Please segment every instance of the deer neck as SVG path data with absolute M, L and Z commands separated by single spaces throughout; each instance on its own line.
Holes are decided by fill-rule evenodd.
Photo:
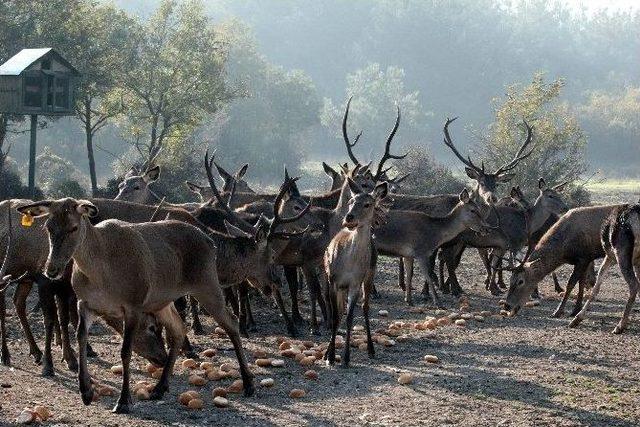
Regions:
M 100 231 L 93 226 L 87 218 L 83 218 L 84 226 L 84 237 L 75 250 L 72 257 L 76 267 L 86 276 L 90 278 L 99 276 L 102 264 L 101 260 L 105 259 L 105 245 L 107 244 L 102 237 Z
M 532 285 L 536 285 L 562 264 L 557 254 L 543 247 L 544 248 L 536 248 L 531 254 L 528 261 L 524 264 L 525 271 L 527 275 L 528 282 Z
M 438 234 L 438 240 L 441 245 L 452 240 L 461 233 L 465 231 L 467 227 L 462 220 L 459 204 L 453 210 L 443 217 L 438 218 L 435 220 L 441 223 L 436 229 Z
M 543 204 L 537 199 L 533 206 L 525 210 L 527 217 L 528 233 L 532 234 L 541 228 L 550 216 L 550 212 L 544 208 Z

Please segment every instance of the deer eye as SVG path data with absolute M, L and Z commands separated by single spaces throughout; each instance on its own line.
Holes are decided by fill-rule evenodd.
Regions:
M 77 231 L 78 230 L 78 226 L 74 226 L 70 231 L 70 233 L 73 233 Z
M 140 186 L 136 186 L 135 185 L 134 190 L 139 190 L 140 188 Z
M 372 205 L 369 203 L 365 203 L 364 207 L 367 208 L 368 208 Z

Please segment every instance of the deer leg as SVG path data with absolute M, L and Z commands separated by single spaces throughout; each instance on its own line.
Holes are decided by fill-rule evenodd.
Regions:
M 351 333 L 353 325 L 353 321 L 354 313 L 356 305 L 358 299 L 358 295 L 360 287 L 354 292 L 350 290 L 348 298 L 347 306 L 346 329 L 346 336 L 344 350 L 343 349 L 342 365 L 341 363 L 342 368 L 348 368 L 350 361 L 350 352 L 351 344 L 350 346 Z
M 10 366 L 10 355 L 9 350 L 7 345 L 6 326 L 6 308 L 5 293 L 3 290 L 0 294 L 0 336 L 1 340 L 0 353 L 0 360 L 3 366 Z
M 498 269 L 498 263 L 500 259 L 504 254 L 504 251 L 496 249 L 494 249 L 493 254 L 490 261 L 488 270 L 490 273 L 489 285 L 489 289 L 492 295 L 498 295 L 502 294 L 502 292 L 496 283 L 496 276 Z
M 280 291 L 277 286 L 274 286 L 272 290 L 274 299 L 278 307 L 286 325 L 287 330 L 290 336 L 294 339 L 297 335 L 297 331 L 294 324 L 289 316 Z
M 615 260 L 615 255 L 611 253 L 607 253 L 603 262 L 598 271 L 596 279 L 595 285 L 592 290 L 590 295 L 582 308 L 570 322 L 569 327 L 575 327 L 579 325 L 583 320 L 590 305 L 596 298 L 600 290 L 600 287 L 602 283 L 605 272 L 614 264 Z
M 404 263 L 404 268 L 406 273 L 405 292 L 405 302 L 409 305 L 413 305 L 412 298 L 412 283 L 414 271 L 413 265 L 414 263 L 414 257 L 403 257 L 402 259 Z
M 192 329 L 195 335 L 204 335 L 205 333 L 204 329 L 199 318 L 199 305 L 197 300 L 193 297 L 189 297 L 190 308 L 192 319 Z
M 328 365 L 335 365 L 335 352 L 336 348 L 335 343 L 340 320 L 342 314 L 338 304 L 337 298 L 338 296 L 331 282 L 327 285 L 326 298 L 329 306 L 331 334 L 330 341 L 325 356 L 326 361 Z
M 369 358 L 375 358 L 375 351 L 371 334 L 370 325 L 369 308 L 369 302 L 370 286 L 373 282 L 374 277 L 375 273 L 375 267 L 374 267 L 363 283 L 362 289 L 363 297 L 362 308 L 365 325 L 365 328 L 367 336 L 367 347 Z
M 486 270 L 485 287 L 488 291 L 490 288 L 492 277 L 492 270 L 488 252 L 487 248 L 477 248 L 478 253 L 483 264 Z
M 577 315 L 580 311 L 583 305 L 583 300 L 584 292 L 586 284 L 587 276 L 585 271 L 581 276 L 578 282 L 578 292 L 573 311 L 571 313 L 572 317 Z
M 292 316 L 293 322 L 299 325 L 304 324 L 304 320 L 301 315 L 299 310 L 299 306 L 298 295 L 299 286 L 297 267 L 289 266 L 284 266 L 284 271 L 289 290 L 291 302 Z
M 615 254 L 622 274 L 629 287 L 629 297 L 621 319 L 612 332 L 615 334 L 621 334 L 627 327 L 630 313 L 634 304 L 637 293 L 640 286 L 637 276 L 637 271 L 634 271 L 633 260 L 633 243 L 624 242 L 619 244 L 619 247 L 615 247 Z
M 29 351 L 31 356 L 33 356 L 34 360 L 37 364 L 41 363 L 43 355 L 34 338 L 27 318 L 26 303 L 27 298 L 33 286 L 33 282 L 29 281 L 18 283 L 13 297 L 13 301 L 16 312 L 30 349 Z
M 557 275 L 554 271 L 552 274 L 552 278 L 554 283 L 554 289 L 557 294 L 564 292 L 564 290 L 561 286 L 558 279 Z
M 37 280 L 39 300 L 42 308 L 45 331 L 45 349 L 41 375 L 44 377 L 51 377 L 55 375 L 52 358 L 52 344 L 54 332 L 54 322 L 57 317 L 56 310 L 56 304 L 53 286 L 55 285 L 43 277 L 42 277 Z
M 167 341 L 169 346 L 169 353 L 164 365 L 161 376 L 151 392 L 150 397 L 151 400 L 160 400 L 169 389 L 169 379 L 173 371 L 174 365 L 181 348 L 184 348 L 186 338 L 187 328 L 174 305 L 170 304 L 154 314 L 159 322 L 166 330 Z
M 443 307 L 436 290 L 437 277 L 435 273 L 435 268 L 436 252 L 428 254 L 423 258 L 419 259 L 421 269 L 424 273 L 425 277 L 425 290 L 428 286 L 428 289 L 431 294 L 431 298 L 434 305 L 438 307 Z
M 89 405 L 92 401 L 94 392 L 91 386 L 91 379 L 87 365 L 87 343 L 88 331 L 94 319 L 94 315 L 83 300 L 78 300 L 78 316 L 77 337 L 79 357 L 78 382 L 82 400 L 85 405 Z
M 257 327 L 257 324 L 255 320 L 252 312 L 251 303 L 251 289 L 252 288 L 248 287 L 248 291 L 245 297 L 245 309 L 247 320 L 247 329 L 250 331 L 255 331 Z
M 139 323 L 138 313 L 125 311 L 124 316 L 124 326 L 123 339 L 121 349 L 121 358 L 123 369 L 121 392 L 117 402 L 113 410 L 114 413 L 125 414 L 130 412 L 131 397 L 129 385 L 130 381 L 130 365 L 132 350 L 132 344 L 135 331 Z
M 448 276 L 447 283 L 448 281 L 452 294 L 456 296 L 462 294 L 462 289 L 459 284 L 457 279 L 456 270 L 459 264 L 465 249 L 464 244 L 456 243 L 443 249 L 444 255 L 443 255 L 446 261 Z
M 576 284 L 580 279 L 584 269 L 578 264 L 576 264 L 568 281 L 565 293 L 562 299 L 554 313 L 553 312 L 552 317 L 558 318 L 563 316 L 565 307 L 571 292 Z
M 226 304 L 230 306 L 235 316 L 239 317 L 239 299 L 235 291 L 234 292 L 235 287 L 227 287 L 223 289 L 223 293 L 225 297 Z
M 311 330 L 313 334 L 319 334 L 316 313 L 316 304 L 319 305 L 326 325 L 328 323 L 327 307 L 324 300 L 320 294 L 321 290 L 320 283 L 317 275 L 313 268 L 305 267 L 305 278 L 309 288 L 311 304 Z
M 444 258 L 443 251 L 439 251 L 438 256 L 439 265 L 438 282 L 438 286 L 440 290 L 443 294 L 451 294 L 451 289 L 449 281 L 445 281 L 444 276 L 445 259 Z
M 69 370 L 73 372 L 77 372 L 78 368 L 77 360 L 70 343 L 69 325 L 70 321 L 69 311 L 71 299 L 71 295 L 73 292 L 69 283 L 58 283 L 58 288 L 59 286 L 57 300 L 58 304 L 58 316 L 61 329 L 63 358 L 66 363 Z
M 405 291 L 405 271 L 404 260 L 402 257 L 398 258 L 398 282 L 399 288 L 404 291 Z
M 239 365 L 239 368 L 243 382 L 245 396 L 249 397 L 254 394 L 255 388 L 253 382 L 253 376 L 249 370 L 243 350 L 240 337 L 237 326 L 237 320 L 227 311 L 223 301 L 223 295 L 217 283 L 213 287 L 208 283 L 201 288 L 206 290 L 195 295 L 198 300 L 219 325 L 227 334 L 233 345 Z
M 239 308 L 238 323 L 239 329 L 239 333 L 245 338 L 249 337 L 247 329 L 247 324 L 246 301 L 248 290 L 246 286 L 244 286 L 244 281 L 237 286 L 237 296 Z

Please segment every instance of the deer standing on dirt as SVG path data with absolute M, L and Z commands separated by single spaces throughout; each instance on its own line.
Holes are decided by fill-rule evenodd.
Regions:
M 640 283 L 638 279 L 638 272 L 640 268 L 640 205 L 631 205 L 624 205 L 617 207 L 613 210 L 603 225 L 601 233 L 601 242 L 605 252 L 605 258 L 598 271 L 595 285 L 580 312 L 576 314 L 569 326 L 574 327 L 578 326 L 584 318 L 589 307 L 598 295 L 605 272 L 616 262 L 629 288 L 629 297 L 621 319 L 613 330 L 613 334 L 620 334 L 628 327 L 629 316 L 634 304 L 637 294 L 640 289 Z
M 50 242 L 49 252 L 44 273 L 52 279 L 59 278 L 69 261 L 74 260 L 72 283 L 78 299 L 79 324 L 77 334 L 80 355 L 79 384 L 83 402 L 87 405 L 91 403 L 93 395 L 86 357 L 87 331 L 96 313 L 124 317 L 124 330 L 121 354 L 124 369 L 122 388 L 114 412 L 127 413 L 130 409 L 130 393 L 129 386 L 131 349 L 133 334 L 145 313 L 153 313 L 166 328 L 170 351 L 160 379 L 151 394 L 152 399 L 160 399 L 168 388 L 168 380 L 186 333 L 183 323 L 172 304 L 174 300 L 185 295 L 194 295 L 216 321 L 227 333 L 234 346 L 244 385 L 245 395 L 250 396 L 254 393 L 253 379 L 245 359 L 236 323 L 226 309 L 222 292 L 217 278 L 216 249 L 213 241 L 195 226 L 171 220 L 150 223 L 132 224 L 114 220 L 105 221 L 94 227 L 87 218 L 97 214 L 98 209 L 92 203 L 68 198 L 37 202 L 17 209 L 22 213 L 36 217 L 47 216 L 46 226 Z
M 69 370 L 77 372 L 77 360 L 70 343 L 68 323 L 77 324 L 76 298 L 70 283 L 70 271 L 65 271 L 64 277 L 60 280 L 52 281 L 41 273 L 48 254 L 48 237 L 43 225 L 44 221 L 36 218 L 31 226 L 27 227 L 20 225 L 20 218 L 16 208 L 33 202 L 32 201 L 12 199 L 0 203 L 0 212 L 7 212 L 7 221 L 0 221 L 0 228 L 13 237 L 11 247 L 5 250 L 5 270 L 15 277 L 22 275 L 15 280 L 17 288 L 14 294 L 14 305 L 32 355 L 37 364 L 42 363 L 42 376 L 48 377 L 55 375 L 52 353 L 52 345 L 55 322 L 59 323 L 63 357 Z M 157 332 L 157 322 L 153 316 L 145 316 L 143 324 L 135 333 L 133 348 L 135 352 L 157 364 L 163 364 L 167 357 L 162 338 Z M 38 297 L 42 310 L 45 329 L 45 346 L 44 357 L 34 338 L 27 317 L 26 302 L 34 281 L 37 285 Z M 2 363 L 7 366 L 10 364 L 10 357 L 6 343 L 5 327 L 2 327 Z M 118 332 L 122 333 L 121 318 L 105 318 L 106 323 Z M 4 290 L 0 290 L 0 321 L 4 324 L 5 315 L 4 304 Z
M 604 257 L 605 253 L 601 243 L 600 231 L 609 214 L 622 205 L 599 206 L 576 208 L 570 210 L 562 216 L 544 235 L 527 258 L 514 268 L 504 268 L 513 271 L 509 289 L 506 299 L 507 303 L 506 308 L 516 314 L 542 279 L 563 264 L 572 264 L 574 268 L 569 279 L 562 299 L 552 316 L 559 317 L 563 315 L 566 304 L 574 286 L 578 283 L 578 293 L 572 316 L 576 316 L 581 309 L 585 283 L 588 277 L 588 270 L 594 260 Z
M 377 256 L 375 247 L 372 240 L 372 230 L 383 222 L 387 208 L 382 202 L 388 193 L 388 186 L 386 182 L 377 185 L 372 193 L 366 193 L 351 179 L 347 178 L 352 197 L 349 202 L 349 207 L 342 224 L 344 228 L 335 235 L 329 244 L 324 255 L 324 266 L 327 282 L 325 296 L 329 309 L 329 317 L 331 324 L 331 338 L 325 357 L 329 364 L 335 364 L 335 341 L 344 308 L 344 300 L 347 299 L 347 314 L 346 337 L 342 366 L 348 367 L 350 360 L 350 339 L 355 307 L 362 293 L 363 302 L 362 306 L 367 336 L 367 345 L 369 357 L 374 357 L 374 348 L 371 336 L 369 317 L 369 297 L 375 272 Z

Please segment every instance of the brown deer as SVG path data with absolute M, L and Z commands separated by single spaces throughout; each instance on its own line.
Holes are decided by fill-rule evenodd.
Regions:
M 613 334 L 620 334 L 627 328 L 630 314 L 640 286 L 637 273 L 640 262 L 640 248 L 638 244 L 640 236 L 640 205 L 636 204 L 632 206 L 626 205 L 619 206 L 614 209 L 604 223 L 601 232 L 601 242 L 605 252 L 605 258 L 598 271 L 595 285 L 580 312 L 576 314 L 569 326 L 576 327 L 582 322 L 590 305 L 598 295 L 604 274 L 616 261 L 629 288 L 629 297 L 621 319 L 613 330 Z
M 256 193 L 243 178 L 248 168 L 248 164 L 244 164 L 234 175 L 230 174 L 223 168 L 214 162 L 220 176 L 223 180 L 222 192 L 227 193 L 231 192 L 232 188 L 236 188 L 234 191 L 245 193 Z M 214 197 L 210 187 L 196 184 L 186 180 L 185 183 L 189 189 L 189 190 L 198 195 L 200 200 L 202 203 L 206 202 Z
M 5 250 L 5 259 L 4 268 L 8 273 L 21 276 L 13 281 L 17 283 L 17 289 L 14 295 L 14 305 L 30 349 L 30 353 L 37 363 L 42 363 L 42 376 L 51 376 L 55 374 L 51 352 L 54 324 L 58 321 L 60 327 L 63 358 L 71 371 L 77 371 L 77 361 L 70 344 L 68 328 L 70 321 L 77 325 L 76 298 L 70 283 L 70 271 L 66 271 L 62 280 L 54 281 L 40 274 L 47 258 L 48 249 L 47 234 L 43 226 L 44 220 L 36 219 L 31 227 L 25 227 L 18 225 L 20 221 L 16 208 L 33 202 L 31 200 L 14 200 L 0 202 L 0 212 L 7 211 L 7 221 L 0 224 L 0 229 L 6 230 L 12 238 L 12 245 Z M 135 352 L 157 364 L 162 364 L 167 357 L 162 338 L 159 334 L 157 322 L 153 316 L 144 316 L 142 325 L 135 332 L 133 348 Z M 26 306 L 26 299 L 32 288 L 33 281 L 37 285 L 39 301 L 42 308 L 45 328 L 45 348 L 44 357 L 34 338 L 27 319 Z M 6 343 L 6 334 L 2 327 L 2 363 L 8 366 L 10 362 L 10 357 Z M 118 332 L 122 334 L 121 317 L 104 318 L 106 323 Z M 4 307 L 4 288 L 0 292 L 0 304 Z M 5 310 L 0 309 L 0 319 L 4 324 Z
M 516 314 L 541 280 L 560 266 L 564 264 L 572 264 L 574 268 L 567 284 L 563 298 L 552 317 L 561 317 L 564 313 L 565 306 L 573 288 L 578 282 L 578 294 L 572 316 L 576 315 L 582 307 L 582 300 L 589 267 L 597 259 L 605 256 L 600 237 L 600 231 L 605 220 L 619 205 L 607 205 L 571 209 L 566 213 L 547 231 L 527 257 L 518 265 L 514 268 L 506 268 L 513 271 L 510 281 L 510 286 L 506 299 L 507 303 L 506 308 Z
M 346 340 L 342 362 L 342 367 L 348 367 L 350 360 L 350 339 L 355 307 L 361 295 L 363 300 L 362 306 L 367 336 L 367 345 L 369 357 L 374 357 L 374 349 L 371 335 L 369 317 L 369 296 L 375 272 L 377 255 L 372 239 L 372 230 L 382 223 L 385 211 L 389 208 L 382 203 L 388 192 L 388 186 L 386 182 L 377 185 L 371 193 L 364 192 L 355 182 L 347 178 L 352 195 L 347 212 L 342 223 L 343 228 L 333 238 L 329 244 L 324 255 L 324 268 L 327 279 L 326 298 L 329 308 L 329 316 L 331 323 L 331 339 L 325 357 L 328 363 L 332 365 L 335 363 L 335 339 L 344 309 L 344 301 L 347 300 L 347 313 Z
M 74 261 L 72 283 L 78 298 L 79 325 L 77 335 L 80 356 L 79 383 L 83 402 L 87 405 L 91 403 L 93 396 L 86 358 L 87 331 L 96 313 L 124 316 L 124 330 L 121 354 L 124 369 L 122 388 L 114 413 L 128 413 L 130 408 L 129 369 L 133 334 L 144 313 L 154 313 L 166 329 L 170 350 L 161 378 L 150 396 L 154 399 L 160 399 L 168 388 L 168 379 L 185 336 L 186 329 L 171 302 L 184 295 L 194 295 L 227 333 L 234 346 L 244 385 L 245 395 L 250 396 L 254 393 L 253 379 L 245 359 L 239 334 L 232 316 L 227 312 L 217 274 L 215 243 L 195 226 L 171 220 L 150 223 L 134 224 L 110 220 L 93 226 L 87 218 L 97 214 L 98 208 L 91 203 L 67 198 L 37 202 L 17 209 L 22 213 L 37 217 L 48 216 L 46 223 L 50 246 L 44 273 L 51 278 L 58 278 L 70 260 Z
M 435 305 L 440 305 L 435 288 L 437 280 L 434 270 L 435 257 L 440 246 L 452 240 L 461 233 L 469 229 L 482 234 L 487 234 L 495 227 L 486 222 L 485 215 L 477 202 L 472 199 L 469 193 L 466 189 L 460 193 L 458 202 L 447 215 L 440 217 L 434 217 L 421 212 L 412 211 L 392 210 L 388 213 L 388 219 L 386 224 L 380 226 L 375 235 L 376 248 L 380 254 L 398 256 L 403 258 L 407 275 L 405 286 L 405 300 L 408 304 L 412 304 L 412 291 L 413 261 L 416 259 L 426 279 L 423 293 L 427 294 L 428 289 Z

